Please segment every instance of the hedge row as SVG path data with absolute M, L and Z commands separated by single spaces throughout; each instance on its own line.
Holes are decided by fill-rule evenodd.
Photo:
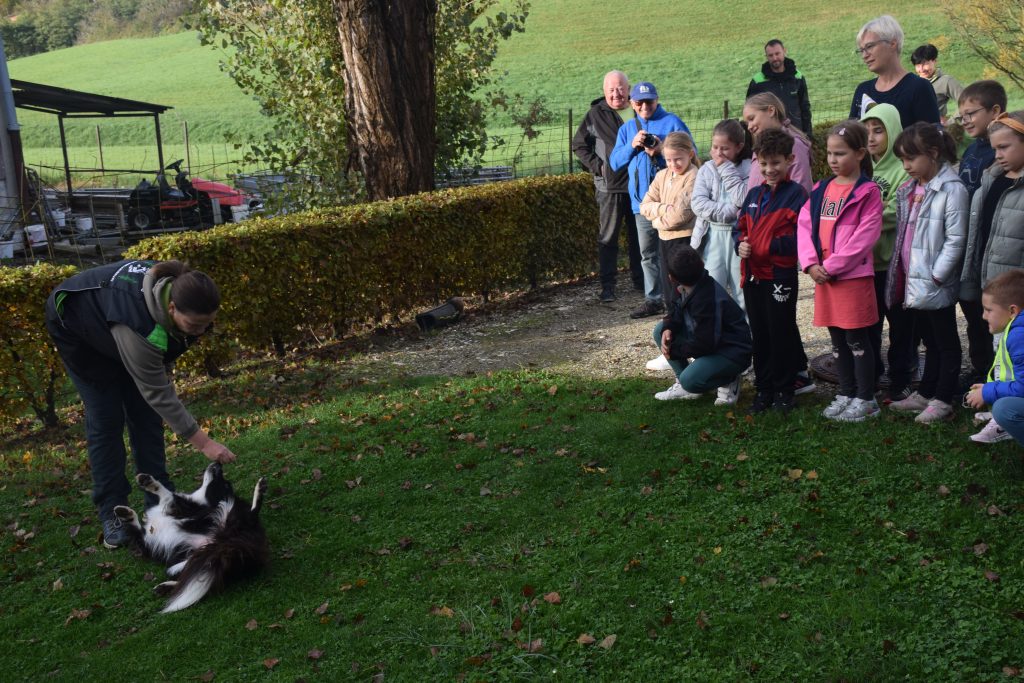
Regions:
M 236 345 L 252 349 L 282 348 L 325 326 L 397 318 L 455 295 L 469 295 L 590 272 L 594 264 L 597 215 L 590 175 L 543 177 L 421 194 L 394 200 L 229 224 L 208 231 L 178 233 L 145 240 L 126 251 L 126 258 L 180 259 L 209 274 L 222 290 L 222 304 L 215 337 L 188 354 L 189 365 L 224 359 Z M 47 294 L 70 271 L 43 266 L 1 270 L 0 301 L 8 307 L 4 314 L 22 321 L 24 340 L 37 350 L 18 353 L 16 362 L 0 361 L 0 421 L 25 412 L 26 404 L 7 397 L 26 393 L 7 390 L 22 384 L 33 397 L 40 391 L 37 377 L 55 364 L 42 325 L 42 304 Z

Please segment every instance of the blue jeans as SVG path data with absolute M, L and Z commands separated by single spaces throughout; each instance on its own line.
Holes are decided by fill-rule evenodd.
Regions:
M 669 359 L 669 363 L 681 386 L 687 391 L 693 393 L 703 393 L 732 383 L 746 369 L 733 361 L 719 354 L 710 354 L 695 359 L 691 362 L 685 360 Z M 664 322 L 658 322 L 653 331 L 654 344 L 660 349 Z
M 169 489 L 174 490 L 166 470 L 162 419 L 143 399 L 131 377 L 125 369 L 110 362 L 108 376 L 102 381 L 84 379 L 68 368 L 68 374 L 83 400 L 85 411 L 85 426 L 89 461 L 93 482 L 92 499 L 102 518 L 108 516 L 115 505 L 126 505 L 131 488 L 125 473 L 127 457 L 124 440 L 124 431 L 127 426 L 136 472 L 143 472 L 151 475 Z M 157 503 L 157 497 L 146 492 L 146 508 Z
M 1018 397 L 1004 397 L 995 401 L 992 410 L 993 416 L 997 424 L 1001 427 L 1016 440 L 1018 444 L 1024 444 L 1024 398 Z
M 652 303 L 662 303 L 661 275 L 659 250 L 660 246 L 660 238 L 657 230 L 650 221 L 640 214 L 635 214 L 635 219 L 641 258 L 641 266 L 643 271 L 645 296 L 646 301 Z

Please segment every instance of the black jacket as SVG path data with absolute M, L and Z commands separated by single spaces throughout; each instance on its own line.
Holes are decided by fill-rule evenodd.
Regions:
M 581 122 L 572 140 L 572 149 L 584 168 L 594 175 L 595 188 L 599 191 L 613 193 L 626 193 L 628 189 L 628 169 L 624 167 L 616 172 L 610 166 L 608 159 L 616 144 L 618 130 L 624 122 L 619 113 L 608 105 L 603 96 L 591 102 L 591 107 Z
M 794 61 L 787 57 L 784 61 L 784 69 L 782 73 L 775 73 L 768 62 L 764 62 L 759 73 L 754 76 L 747 89 L 747 97 L 763 92 L 769 92 L 779 97 L 786 109 L 786 113 L 792 124 L 810 137 L 812 133 L 812 126 L 810 106 L 806 81 L 802 73 L 796 69 Z
M 110 360 L 120 362 L 121 358 L 110 327 L 115 324 L 126 325 L 163 352 L 164 362 L 170 364 L 185 351 L 197 338 L 188 336 L 179 338 L 154 320 L 148 309 L 143 291 L 143 280 L 154 261 L 121 261 L 79 272 L 56 287 L 47 300 L 47 318 L 62 328 L 63 334 L 76 337 L 84 342 L 93 352 Z M 89 377 L 90 369 L 82 358 L 82 363 L 73 362 L 72 372 Z
M 731 360 L 742 367 L 749 365 L 752 352 L 752 338 L 745 314 L 724 288 L 705 271 L 689 294 L 673 301 L 670 311 L 663 321 L 665 329 L 673 330 L 673 338 L 670 351 L 671 358 L 680 360 L 718 354 Z

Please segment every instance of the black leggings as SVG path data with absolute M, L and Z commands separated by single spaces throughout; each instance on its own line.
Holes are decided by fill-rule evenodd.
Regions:
M 830 326 L 829 331 L 831 339 L 833 356 L 836 360 L 839 379 L 839 395 L 867 400 L 873 400 L 876 382 L 875 369 L 875 361 L 870 340 L 870 327 L 847 329 Z

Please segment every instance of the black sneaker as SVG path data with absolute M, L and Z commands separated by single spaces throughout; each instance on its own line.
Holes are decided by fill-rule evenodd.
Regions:
M 616 296 L 612 287 L 604 287 L 601 292 L 599 297 L 601 302 L 609 303 L 616 300 Z
M 891 388 L 883 394 L 882 404 L 887 405 L 909 398 L 913 392 L 910 387 L 904 387 L 903 389 L 895 390 Z
M 793 391 L 794 395 L 802 395 L 813 391 L 816 389 L 816 385 L 806 372 L 796 375 L 793 386 Z
M 129 544 L 130 538 L 127 530 L 124 526 L 122 521 L 112 512 L 102 521 L 103 533 L 103 545 L 108 548 L 115 549 Z
M 774 394 L 771 392 L 758 392 L 755 397 L 753 402 L 747 412 L 750 415 L 758 414 L 766 411 L 772 407 L 774 400 Z
M 792 411 L 795 406 L 795 398 L 794 394 L 786 393 L 780 393 L 775 396 L 774 402 L 772 407 L 774 411 L 784 414 L 787 414 Z
M 658 315 L 664 312 L 664 305 L 660 302 L 653 302 L 646 300 L 645 301 L 642 306 L 630 313 L 630 318 L 637 319 Z

